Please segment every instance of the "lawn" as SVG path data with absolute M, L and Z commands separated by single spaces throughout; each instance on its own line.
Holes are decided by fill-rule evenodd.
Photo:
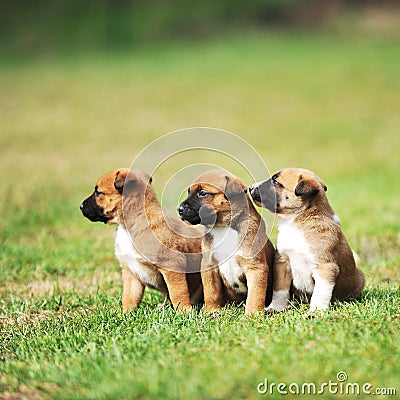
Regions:
M 72 399 L 227 399 L 294 398 L 278 392 L 259 394 L 257 388 L 265 379 L 276 384 L 338 382 L 337 373 L 346 372 L 349 383 L 372 384 L 372 392 L 380 388 L 395 388 L 400 394 L 399 290 L 400 266 L 400 161 L 400 54 L 397 41 L 389 38 L 345 38 L 311 35 L 251 34 L 190 45 L 185 44 L 106 55 L 96 54 L 0 63 L 1 170 L 0 360 L 0 399 L 39 398 Z M 264 159 L 271 172 L 290 165 L 312 169 L 325 180 L 333 209 L 341 216 L 343 231 L 360 258 L 359 267 L 365 272 L 367 283 L 362 301 L 334 306 L 323 316 L 307 319 L 307 306 L 296 306 L 282 315 L 245 318 L 241 307 L 229 307 L 216 319 L 197 311 L 183 317 L 168 307 L 159 310 L 160 294 L 148 290 L 140 309 L 127 315 L 122 315 L 119 267 L 113 255 L 114 228 L 89 222 L 80 215 L 79 203 L 90 193 L 98 176 L 111 169 L 130 165 L 138 153 L 153 140 L 169 132 L 193 126 L 211 126 L 230 131 L 248 141 Z M 154 184 L 160 195 L 163 182 L 176 167 L 173 160 L 155 175 Z M 350 398 L 345 394 L 326 392 L 324 398 Z M 186 187 L 176 187 L 177 198 Z M 173 212 L 174 199 L 168 204 Z M 363 393 L 358 398 L 373 397 Z

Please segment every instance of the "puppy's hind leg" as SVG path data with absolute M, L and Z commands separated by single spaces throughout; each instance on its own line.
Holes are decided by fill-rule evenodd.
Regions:
M 273 267 L 273 289 L 272 302 L 266 309 L 269 313 L 278 312 L 284 311 L 288 306 L 289 299 L 290 295 L 290 290 L 292 279 L 292 274 L 290 268 L 290 262 L 289 258 L 281 255 L 277 252 L 275 256 L 275 259 Z
M 360 299 L 365 283 L 365 278 L 363 272 L 359 269 L 357 267 L 355 274 L 354 280 L 355 284 L 355 287 L 350 296 L 351 299 L 356 299 L 356 300 Z

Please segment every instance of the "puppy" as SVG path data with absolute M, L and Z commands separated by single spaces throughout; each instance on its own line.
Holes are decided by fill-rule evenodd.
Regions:
M 201 224 L 205 226 L 205 233 L 202 243 L 203 257 L 201 267 L 201 275 L 203 283 L 205 302 L 207 311 L 213 312 L 219 309 L 229 301 L 241 302 L 246 300 L 245 313 L 249 315 L 265 308 L 267 289 L 271 281 L 269 275 L 272 268 L 274 253 L 274 248 L 266 235 L 264 222 L 254 207 L 249 197 L 246 193 L 246 187 L 242 181 L 225 170 L 217 169 L 202 173 L 188 189 L 188 197 L 177 209 L 182 219 L 194 225 Z
M 294 291 L 311 295 L 310 306 L 310 312 L 327 309 L 332 298 L 339 300 L 359 299 L 365 282 L 363 272 L 356 267 L 352 252 L 346 239 L 342 232 L 339 219 L 330 206 L 325 193 L 327 188 L 319 177 L 309 170 L 294 168 L 288 168 L 280 171 L 268 180 L 254 184 L 249 189 L 255 203 L 275 213 L 281 218 L 279 226 L 277 241 L 277 253 L 275 258 L 274 269 L 273 299 L 268 309 L 272 311 L 283 311 L 288 307 L 289 293 L 292 283 Z
M 174 307 L 188 311 L 192 305 L 200 303 L 203 297 L 200 272 L 201 258 L 201 233 L 193 227 L 187 226 L 161 206 L 151 185 L 152 179 L 142 171 L 125 169 L 119 169 L 105 174 L 97 182 L 93 194 L 83 201 L 80 208 L 84 216 L 93 221 L 99 221 L 108 224 L 118 224 L 115 241 L 115 253 L 121 265 L 123 286 L 122 306 L 124 313 L 131 308 L 138 307 L 142 299 L 145 287 L 156 289 L 164 295 L 169 297 Z

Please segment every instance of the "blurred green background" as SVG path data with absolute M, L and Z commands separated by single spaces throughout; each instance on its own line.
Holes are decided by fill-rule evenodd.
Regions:
M 399 194 L 400 62 L 400 12 L 395 1 L 310 1 L 298 0 L 235 2 L 204 2 L 120 1 L 31 1 L 2 3 L 1 19 L 0 110 L 1 114 L 0 159 L 2 189 L 0 199 L 4 216 L 0 221 L 2 239 L 6 246 L 3 254 L 2 285 L 11 289 L 14 281 L 23 282 L 23 286 L 13 288 L 19 292 L 30 291 L 25 287 L 42 281 L 57 282 L 64 271 L 69 282 L 86 275 L 88 264 L 80 265 L 78 255 L 71 270 L 61 259 L 53 264 L 48 243 L 45 252 L 38 251 L 47 240 L 54 241 L 54 251 L 60 251 L 57 232 L 73 246 L 81 237 L 92 238 L 108 249 L 110 263 L 113 267 L 111 230 L 87 222 L 80 214 L 78 206 L 91 190 L 99 175 L 111 169 L 130 165 L 139 152 L 153 140 L 169 132 L 195 126 L 210 126 L 230 131 L 248 141 L 259 153 L 271 172 L 290 165 L 312 169 L 325 180 L 332 205 L 339 215 L 351 243 L 371 270 L 371 279 L 383 280 L 399 276 L 395 269 L 399 238 Z M 171 161 L 153 181 L 159 195 L 173 167 Z M 186 184 L 181 183 L 175 199 L 167 199 L 167 204 L 173 212 Z M 391 266 L 383 270 L 379 264 L 384 258 Z M 34 271 L 33 283 L 24 279 Z M 39 257 L 25 257 L 30 250 Z
M 12 398 L 41 396 L 45 382 L 53 382 L 61 398 L 111 398 L 118 386 L 123 398 L 176 397 L 189 395 L 201 399 L 206 380 L 210 398 L 258 398 L 254 388 L 264 372 L 278 381 L 319 379 L 321 373 L 331 377 L 344 367 L 352 378 L 364 381 L 365 375 L 381 386 L 398 384 L 398 298 L 400 231 L 400 111 L 400 9 L 397 1 L 282 0 L 250 1 L 61 1 L 2 2 L 0 13 L 0 235 L 1 245 L 0 272 L 1 338 L 0 390 Z M 287 317 L 250 323 L 228 310 L 225 317 L 211 322 L 197 315 L 190 320 L 173 316 L 158 321 L 157 294 L 149 291 L 135 322 L 120 315 L 121 282 L 118 264 L 113 255 L 113 229 L 83 219 L 78 205 L 91 191 L 99 175 L 114 168 L 130 166 L 136 155 L 151 141 L 167 133 L 192 126 L 211 126 L 235 133 L 254 146 L 272 172 L 291 165 L 312 169 L 325 180 L 331 205 L 341 218 L 344 232 L 360 258 L 359 265 L 367 277 L 366 297 L 362 303 L 336 309 L 324 320 L 309 321 L 295 310 Z M 160 194 L 163 180 L 174 167 L 172 160 L 153 182 Z M 233 374 L 233 369 L 243 358 L 243 335 L 254 351 Z M 215 364 L 233 367 L 225 374 L 210 373 Z M 203 355 L 197 375 L 190 361 L 193 355 Z M 220 332 L 226 329 L 231 333 L 228 352 Z M 327 345 L 310 347 L 305 355 L 303 343 L 312 343 L 316 331 L 315 341 Z M 266 329 L 275 332 L 272 347 Z M 177 365 L 170 376 L 165 365 Z M 103 397 L 103 389 L 109 384 L 109 397 Z M 213 349 L 212 355 L 203 352 L 203 346 Z M 120 387 L 121 377 L 128 377 L 125 386 Z M 223 394 L 218 397 L 221 380 L 224 384 Z M 185 187 L 176 187 L 177 199 Z M 349 351 L 345 342 L 350 338 L 353 346 Z M 177 386 L 173 374 L 183 377 Z M 120 371 L 115 378 L 108 370 Z M 89 369 L 93 374 L 81 381 Z M 71 358 L 78 366 L 70 369 Z M 26 388 L 40 388 L 31 393 Z
M 138 48 L 161 44 L 167 46 L 174 42 L 184 42 L 191 43 L 240 32 L 257 31 L 290 31 L 296 36 L 300 30 L 317 33 L 323 31 L 338 33 L 346 33 L 350 31 L 373 35 L 378 34 L 390 35 L 399 32 L 398 19 L 398 2 L 393 0 L 256 0 L 241 2 L 233 0 L 207 1 L 119 0 L 52 0 L 35 1 L 31 0 L 20 2 L 2 2 L 0 20 L 1 50 L 7 54 L 24 57 L 36 57 L 46 55 L 113 51 L 122 51 L 135 52 Z

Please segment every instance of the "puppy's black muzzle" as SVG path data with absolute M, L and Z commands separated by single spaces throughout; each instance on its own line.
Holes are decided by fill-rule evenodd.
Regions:
M 93 194 L 86 199 L 84 200 L 80 206 L 80 209 L 83 215 L 91 221 L 94 222 L 100 222 L 107 223 L 109 219 L 109 218 L 105 216 L 103 208 L 99 207 L 96 202 Z
M 201 222 L 198 211 L 197 211 L 182 203 L 178 208 L 178 212 L 182 220 L 186 221 L 192 224 L 193 225 L 200 224 Z
M 201 223 L 201 219 L 199 215 L 199 209 L 196 209 L 190 206 L 187 202 L 188 201 L 183 201 L 178 208 L 178 211 L 179 215 L 183 221 L 186 221 L 193 225 L 196 225 Z
M 182 202 L 178 208 L 178 212 L 182 220 L 186 221 L 193 225 L 201 224 L 207 226 L 216 224 L 217 215 L 214 209 L 208 206 L 202 205 L 200 201 L 197 198 L 197 194 L 190 194 L 186 200 Z
M 259 190 L 258 186 L 253 185 L 249 187 L 249 191 L 251 196 L 253 199 L 254 200 L 258 202 L 261 202 L 261 199 Z
M 249 187 L 249 191 L 252 198 L 263 207 L 264 207 L 273 212 L 277 212 L 277 196 L 271 179 L 267 180 L 257 184 L 255 184 Z

